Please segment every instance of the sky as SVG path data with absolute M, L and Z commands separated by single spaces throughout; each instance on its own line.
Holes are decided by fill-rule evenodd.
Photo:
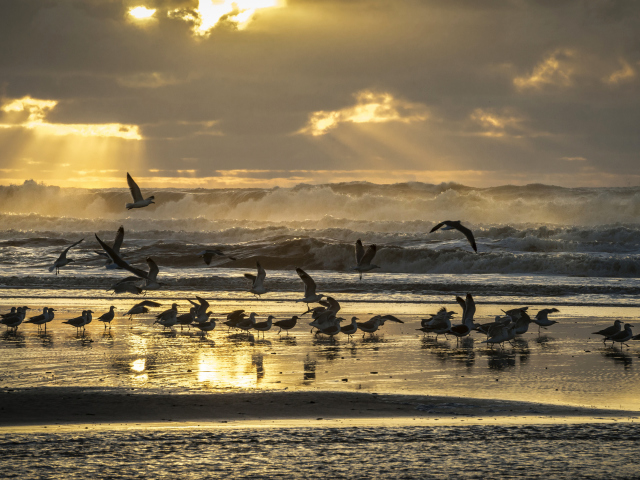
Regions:
M 640 186 L 640 2 L 617 0 L 202 0 L 0 0 L 0 184 L 22 183 L 26 178 L 63 187 L 124 187 L 127 170 L 144 187 L 260 187 L 344 181 L 458 183 L 474 186 L 540 183 L 568 186 Z

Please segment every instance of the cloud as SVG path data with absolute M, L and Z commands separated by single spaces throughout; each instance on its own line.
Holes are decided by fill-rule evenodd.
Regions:
M 565 156 L 560 158 L 562 160 L 572 162 L 585 162 L 588 160 L 584 157 L 580 156 Z
M 84 137 L 116 137 L 128 140 L 142 140 L 138 126 L 114 123 L 96 124 L 75 124 L 53 123 L 47 122 L 46 118 L 53 109 L 58 105 L 58 101 L 52 100 L 35 99 L 28 96 L 22 98 L 5 101 L 0 110 L 3 114 L 0 120 L 0 127 L 5 129 L 24 128 L 46 135 L 61 136 L 72 135 Z
M 609 75 L 604 78 L 603 81 L 611 85 L 616 85 L 625 81 L 631 80 L 636 77 L 636 71 L 629 63 L 624 60 L 620 60 L 621 65 L 620 69 L 615 71 Z
M 408 123 L 424 121 L 427 117 L 426 107 L 422 104 L 412 103 L 394 98 L 392 94 L 367 90 L 355 93 L 356 104 L 336 111 L 318 111 L 311 113 L 307 125 L 298 132 L 315 136 L 325 135 L 329 130 L 336 128 L 340 123 L 376 123 L 395 122 Z
M 520 89 L 539 89 L 545 86 L 556 86 L 567 87 L 573 84 L 572 76 L 576 70 L 570 61 L 575 56 L 575 52 L 569 49 L 559 49 L 550 54 L 535 66 L 531 74 L 514 78 L 513 83 Z

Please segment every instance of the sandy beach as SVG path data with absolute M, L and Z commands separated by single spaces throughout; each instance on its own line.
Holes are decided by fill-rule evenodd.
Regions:
M 640 417 L 639 412 L 578 408 L 534 403 L 487 400 L 469 398 L 371 394 L 342 392 L 274 392 L 171 395 L 75 388 L 38 388 L 0 391 L 0 427 L 51 425 L 181 422 L 237 422 L 248 421 L 257 424 L 264 421 L 277 420 L 282 422 L 305 420 L 359 420 L 374 419 L 393 425 L 395 419 L 419 420 L 457 418 L 497 420 L 511 424 L 519 417 L 538 418 L 540 423 L 562 422 L 569 418 L 587 423 L 596 419 L 615 419 L 621 421 L 637 421 Z

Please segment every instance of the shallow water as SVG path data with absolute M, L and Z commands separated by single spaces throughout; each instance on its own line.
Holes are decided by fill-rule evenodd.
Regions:
M 281 478 L 589 478 L 637 478 L 640 465 L 637 455 L 640 444 L 640 426 L 632 423 L 613 424 L 541 425 L 482 425 L 431 427 L 273 428 L 246 429 L 220 428 L 93 430 L 52 433 L 12 434 L 0 433 L 0 470 L 5 478 L 35 479 L 44 477 L 54 479 L 87 478 L 198 478 L 206 477 Z
M 340 314 L 349 320 L 353 314 L 363 320 L 376 313 L 391 313 L 404 320 L 404 324 L 385 323 L 376 337 L 358 335 L 351 339 L 341 336 L 334 341 L 310 334 L 307 320 L 300 322 L 289 336 L 278 336 L 276 328 L 262 336 L 231 333 L 221 324 L 205 338 L 198 331 L 176 328 L 169 330 L 153 324 L 153 312 L 133 319 L 117 318 L 109 331 L 96 321 L 89 325 L 84 336 L 77 336 L 74 328 L 60 323 L 63 319 L 75 316 L 84 308 L 91 308 L 97 317 L 113 303 L 122 314 L 138 299 L 104 299 L 91 296 L 93 290 L 75 292 L 75 297 L 53 298 L 47 290 L 47 304 L 57 309 L 56 318 L 47 328 L 47 334 L 39 333 L 34 325 L 21 325 L 17 335 L 4 332 L 0 337 L 0 388 L 19 388 L 39 386 L 83 386 L 136 389 L 152 392 L 171 392 L 306 389 L 445 395 L 479 398 L 488 398 L 640 410 L 640 342 L 630 342 L 630 348 L 606 347 L 591 334 L 616 320 L 633 321 L 637 310 L 627 307 L 564 306 L 553 316 L 559 323 L 539 332 L 535 325 L 512 346 L 491 349 L 481 343 L 485 337 L 477 334 L 457 345 L 455 339 L 429 338 L 416 331 L 423 316 L 436 311 L 440 305 L 344 302 Z M 237 301 L 230 298 L 212 303 L 210 310 L 220 313 L 240 308 L 282 318 L 301 311 L 300 304 L 284 301 L 265 302 L 258 300 Z M 504 305 L 479 304 L 475 321 L 488 320 L 500 312 Z M 16 303 L 39 309 L 43 298 L 3 299 L 6 306 Z M 165 292 L 158 299 L 168 305 L 167 298 L 183 298 L 185 292 Z M 187 301 L 179 300 L 181 312 L 185 310 Z M 449 308 L 459 311 L 459 305 L 448 304 Z

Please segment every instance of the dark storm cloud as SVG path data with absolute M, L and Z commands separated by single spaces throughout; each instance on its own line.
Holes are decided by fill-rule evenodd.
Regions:
M 289 0 L 286 8 L 260 10 L 249 28 L 240 32 L 227 23 L 203 38 L 195 38 L 191 23 L 165 15 L 170 9 L 195 9 L 197 0 L 113 1 L 0 0 L 0 83 L 3 96 L 10 99 L 26 96 L 60 101 L 46 116 L 49 123 L 118 123 L 139 125 L 150 164 L 160 169 L 182 168 L 183 158 L 196 159 L 199 172 L 238 168 L 255 169 L 365 168 L 380 157 L 397 169 L 486 169 L 510 171 L 571 170 L 571 162 L 557 162 L 561 157 L 584 157 L 591 166 L 602 171 L 640 173 L 637 160 L 640 51 L 640 4 L 626 1 L 542 0 L 480 1 L 467 0 L 347 1 Z M 294 133 L 303 129 L 314 112 L 337 112 L 354 107 L 357 91 L 387 92 L 400 101 L 423 105 L 430 115 L 423 121 L 358 124 L 347 121 L 316 138 Z M 127 8 L 140 4 L 159 9 L 156 18 L 145 23 L 130 21 Z M 0 159 L 14 155 L 24 132 L 3 132 Z M 512 121 L 504 127 L 490 122 Z

